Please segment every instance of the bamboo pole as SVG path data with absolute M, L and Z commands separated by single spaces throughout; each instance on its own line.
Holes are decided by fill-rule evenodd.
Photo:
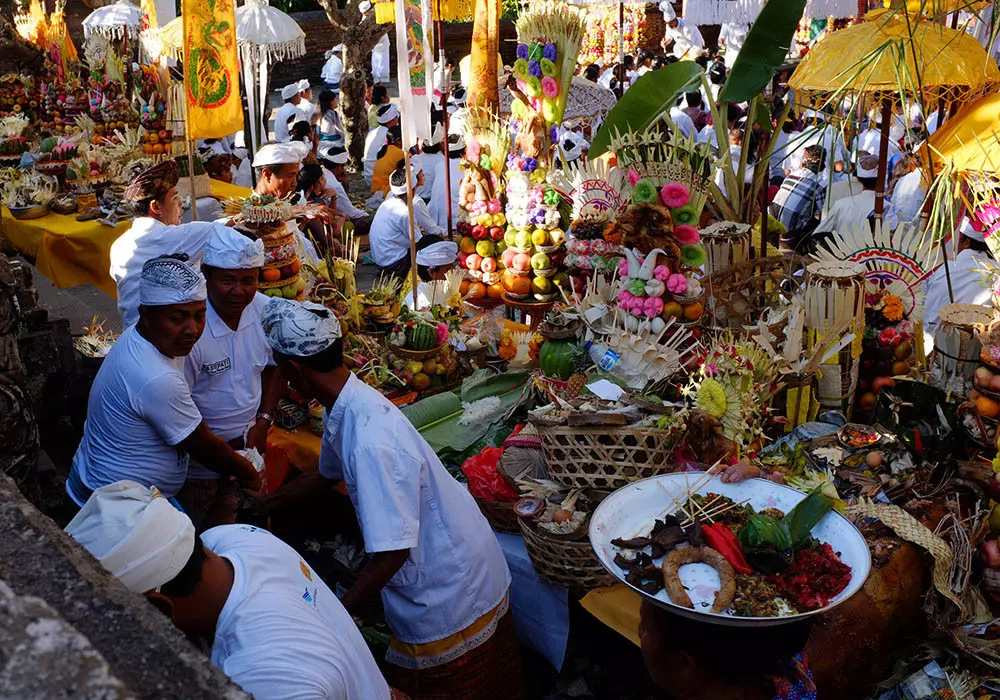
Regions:
M 445 71 L 445 79 L 442 86 L 442 91 L 440 102 L 442 113 L 443 137 L 441 145 L 445 160 L 444 173 L 446 184 L 445 190 L 446 196 L 447 233 L 449 241 L 453 239 L 452 216 L 452 199 L 451 192 L 449 135 L 450 115 L 447 108 L 447 102 L 450 91 L 451 71 L 445 69 L 446 63 L 446 56 L 444 50 L 444 43 L 442 23 L 438 18 L 436 25 L 439 51 L 442 67 Z M 438 2 L 438 17 L 440 17 L 440 2 Z
M 618 83 L 618 99 L 621 100 L 624 92 L 624 83 L 626 75 L 624 63 L 625 52 L 624 51 L 624 0 L 619 0 L 618 7 L 618 13 L 619 65 L 621 68 L 621 74 Z
M 404 150 L 405 169 L 407 196 L 407 204 L 409 223 L 410 247 L 412 293 L 413 297 L 413 309 L 416 309 L 417 301 L 417 290 L 419 282 L 417 273 L 416 250 L 416 228 L 413 201 L 415 194 L 413 187 L 410 150 L 408 146 Z
M 185 120 L 185 135 L 187 151 L 191 194 L 192 218 L 193 222 L 198 220 L 197 198 L 195 187 L 194 162 L 194 155 L 193 142 L 187 137 L 190 132 L 187 120 Z M 187 109 L 184 113 L 187 114 Z
M 883 218 L 884 208 L 884 197 L 887 175 L 890 122 L 892 118 L 892 100 L 890 96 L 885 96 L 882 101 L 881 112 L 881 137 L 878 158 L 878 171 L 875 196 L 874 213 L 876 221 L 881 222 Z

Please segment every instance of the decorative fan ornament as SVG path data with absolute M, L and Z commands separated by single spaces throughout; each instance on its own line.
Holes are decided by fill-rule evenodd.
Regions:
M 849 231 L 838 231 L 813 257 L 824 262 L 846 261 L 863 265 L 865 270 L 867 293 L 876 293 L 883 290 L 902 299 L 906 314 L 912 318 L 913 309 L 921 309 L 925 292 L 922 284 L 940 264 L 941 247 L 928 244 L 923 233 L 916 227 L 901 225 L 894 232 L 882 227 L 881 222 L 877 222 L 874 232 L 868 227 L 855 227 Z

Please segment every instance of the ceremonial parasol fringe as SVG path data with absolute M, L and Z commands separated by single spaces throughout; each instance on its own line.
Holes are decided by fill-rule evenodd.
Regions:
M 728 23 L 747 24 L 756 20 L 766 0 L 684 0 L 684 20 L 690 24 L 705 25 Z M 838 18 L 856 17 L 858 6 L 856 0 L 808 0 L 804 15 L 808 18 L 824 19 L 829 17 Z
M 294 40 L 273 44 L 261 44 L 251 41 L 239 41 L 238 44 L 241 60 L 249 60 L 257 64 L 267 61 L 274 62 L 297 58 L 306 55 L 306 48 L 304 36 Z

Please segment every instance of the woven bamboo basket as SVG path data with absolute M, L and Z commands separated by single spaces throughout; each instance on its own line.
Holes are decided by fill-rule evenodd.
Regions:
M 473 497 L 476 503 L 494 531 L 504 534 L 520 534 L 520 529 L 517 517 L 513 508 L 514 504 L 510 502 L 498 502 Z
M 389 350 L 394 354 L 408 360 L 420 361 L 429 359 L 435 357 L 439 354 L 442 347 L 441 345 L 425 350 L 415 350 L 389 344 Z
M 672 460 L 674 446 L 668 442 L 669 431 L 650 428 L 624 427 L 607 427 L 585 428 L 535 425 L 541 438 L 549 475 L 552 480 L 569 487 L 588 487 L 603 491 L 616 490 L 634 481 L 673 471 L 675 467 Z
M 702 320 L 704 328 L 717 331 L 725 330 L 740 331 L 745 326 L 755 325 L 767 309 L 778 305 L 781 298 L 788 299 L 794 296 L 804 284 L 803 274 L 795 274 L 804 268 L 809 259 L 796 255 L 787 255 L 752 259 L 729 266 L 704 278 L 702 286 L 706 294 L 706 308 Z M 780 320 L 770 330 L 774 335 L 782 331 L 786 321 Z
M 587 590 L 613 584 L 615 580 L 603 567 L 593 550 L 588 538 L 576 541 L 563 541 L 549 538 L 528 526 L 524 521 L 519 519 L 519 528 L 525 542 L 526 549 L 536 571 L 544 581 L 569 588 Z
M 977 333 L 993 320 L 993 312 L 991 308 L 970 304 L 954 303 L 944 306 L 939 313 L 940 322 L 936 330 L 934 340 L 934 352 L 931 362 L 931 366 L 941 378 L 942 388 L 947 388 L 951 379 L 970 380 L 978 364 L 982 346 Z

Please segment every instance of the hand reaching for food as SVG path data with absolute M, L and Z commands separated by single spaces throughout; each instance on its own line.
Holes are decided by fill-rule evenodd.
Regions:
M 754 478 L 762 476 L 762 470 L 758 467 L 743 460 L 735 464 L 729 465 L 717 465 L 709 469 L 709 473 L 721 475 L 719 480 L 725 483 L 737 483 L 748 478 Z

